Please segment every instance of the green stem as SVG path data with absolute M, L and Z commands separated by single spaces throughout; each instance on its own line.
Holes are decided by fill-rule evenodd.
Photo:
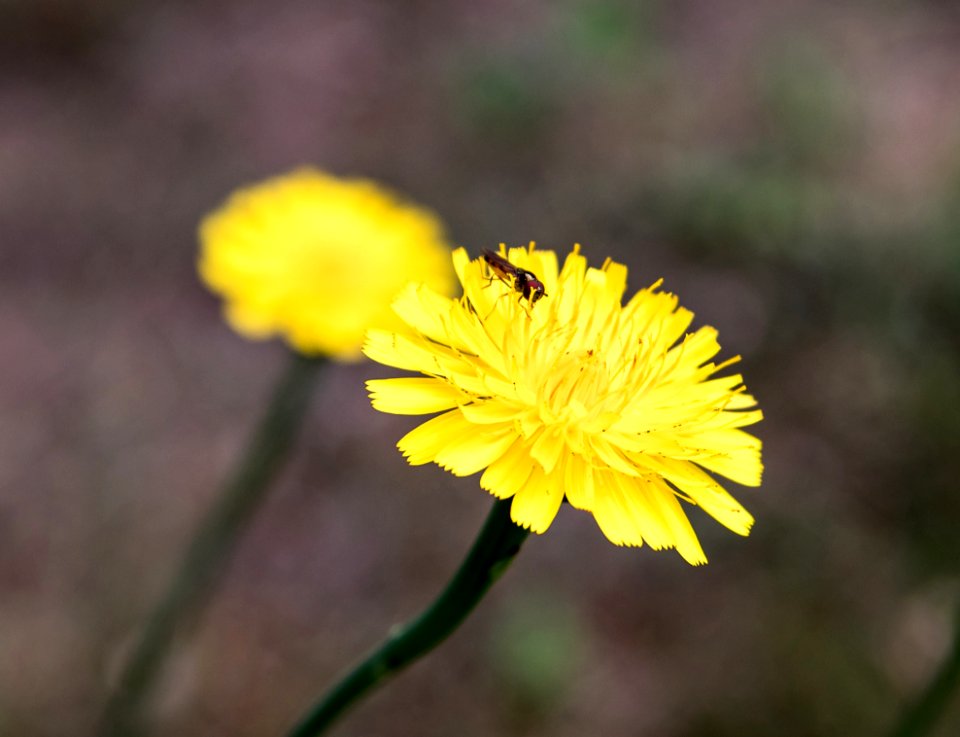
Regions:
M 102 717 L 100 733 L 103 737 L 124 737 L 140 733 L 139 712 L 151 689 L 177 632 L 189 619 L 194 621 L 213 590 L 240 538 L 265 497 L 267 489 L 288 455 L 306 412 L 310 393 L 322 361 L 293 354 L 291 363 L 276 385 L 270 404 L 250 439 L 244 455 L 221 489 L 195 534 L 181 562 L 173 582 L 150 616 L 107 704 Z
M 471 550 L 443 592 L 418 618 L 391 632 L 383 643 L 324 695 L 299 723 L 288 733 L 288 737 L 312 737 L 319 734 L 359 698 L 413 661 L 424 655 L 451 634 L 462 622 L 512 561 L 529 533 L 512 522 L 510 515 L 511 500 L 500 500 L 495 503 Z
M 960 609 L 958 609 L 954 629 L 952 647 L 937 672 L 916 699 L 904 712 L 891 733 L 891 737 L 921 737 L 932 732 L 937 722 L 943 715 L 960 685 Z

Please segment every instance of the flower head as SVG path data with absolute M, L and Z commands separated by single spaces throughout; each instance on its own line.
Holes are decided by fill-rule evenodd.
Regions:
M 363 350 L 373 360 L 425 376 L 368 381 L 373 407 L 388 413 L 415 414 L 443 412 L 405 435 L 397 444 L 412 465 L 434 462 L 458 476 L 483 471 L 479 485 L 499 498 L 512 498 L 511 515 L 515 522 L 540 534 L 550 526 L 564 498 L 574 507 L 591 512 L 606 538 L 618 545 L 674 548 L 693 565 L 707 560 L 679 501 L 697 505 L 735 533 L 747 535 L 753 518 L 710 474 L 718 474 L 744 485 L 759 486 L 762 470 L 760 440 L 739 429 L 762 419 L 739 375 L 713 376 L 737 359 L 718 364 L 710 361 L 719 351 L 716 331 L 708 326 L 686 334 L 694 314 L 678 306 L 677 297 L 658 291 L 659 281 L 621 304 L 628 269 L 609 260 L 600 268 L 589 268 L 576 246 L 559 272 L 555 252 L 530 249 L 509 249 L 508 260 L 542 279 L 548 295 L 531 307 L 509 285 L 491 277 L 480 260 L 471 261 L 462 248 L 453 253 L 454 266 L 465 293 L 458 301 L 442 296 L 423 285 L 409 285 L 393 306 L 408 328 L 395 332 L 371 330 Z
M 416 279 L 445 294 L 453 290 L 453 277 L 440 219 L 427 210 L 399 201 L 397 197 L 371 181 L 340 179 L 314 169 L 304 168 L 235 192 L 224 205 L 201 222 L 199 272 L 209 288 L 225 297 L 225 316 L 239 333 L 254 339 L 280 334 L 301 353 L 329 355 L 340 360 L 358 360 L 365 331 L 372 326 L 389 327 L 400 324 L 388 305 L 409 280 Z

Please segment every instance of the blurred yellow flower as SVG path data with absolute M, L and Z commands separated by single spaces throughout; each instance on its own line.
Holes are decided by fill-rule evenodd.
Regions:
M 374 326 L 389 328 L 400 324 L 389 305 L 408 280 L 415 279 L 449 295 L 454 283 L 442 224 L 432 212 L 404 202 L 372 181 L 341 179 L 311 168 L 303 168 L 235 192 L 221 208 L 208 215 L 200 225 L 199 273 L 206 284 L 225 299 L 225 318 L 240 333 L 251 338 L 265 338 L 278 334 L 302 354 L 327 355 L 342 361 L 359 360 L 365 331 Z
M 375 409 L 398 414 L 443 413 L 412 430 L 397 444 L 412 465 L 434 462 L 458 476 L 484 471 L 479 484 L 499 498 L 513 498 L 510 515 L 516 523 L 541 534 L 549 527 L 565 497 L 573 507 L 591 512 L 606 538 L 618 545 L 674 548 L 693 565 L 707 560 L 679 500 L 697 505 L 736 534 L 747 535 L 754 519 L 707 471 L 753 487 L 761 483 L 761 440 L 739 429 L 762 419 L 753 397 L 746 393 L 740 374 L 709 378 L 736 360 L 710 362 L 719 350 L 716 330 L 707 326 L 686 334 L 694 315 L 656 283 L 621 305 L 628 269 L 608 259 L 601 269 L 589 268 L 576 246 L 559 273 L 556 253 L 514 247 L 507 256 L 511 263 L 541 278 L 548 294 L 531 307 L 510 284 L 494 278 L 480 260 L 471 261 L 462 248 L 453 253 L 454 266 L 465 292 L 459 300 L 450 299 L 423 285 L 410 284 L 393 306 L 408 327 L 396 332 L 372 330 L 363 351 L 377 362 L 427 375 L 367 382 Z

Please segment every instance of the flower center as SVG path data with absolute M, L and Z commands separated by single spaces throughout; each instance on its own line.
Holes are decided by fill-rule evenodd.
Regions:
M 598 417 L 606 408 L 610 377 L 607 365 L 598 352 L 591 350 L 569 351 L 559 358 L 550 369 L 542 387 L 542 406 L 545 411 L 543 419 L 546 424 L 582 425 L 586 421 Z

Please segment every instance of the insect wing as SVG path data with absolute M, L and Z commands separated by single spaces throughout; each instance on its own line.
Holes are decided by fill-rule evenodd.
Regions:
M 517 268 L 501 255 L 489 249 L 483 249 L 481 254 L 484 260 L 497 275 L 502 279 L 508 280 L 517 275 Z

